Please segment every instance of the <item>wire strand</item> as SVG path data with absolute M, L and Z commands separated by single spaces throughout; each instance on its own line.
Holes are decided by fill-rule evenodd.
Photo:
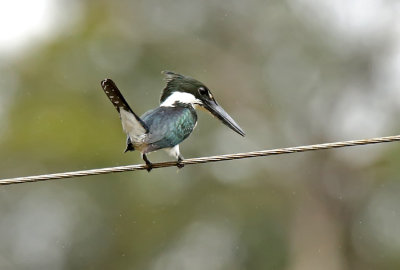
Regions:
M 287 154 L 327 149 L 340 148 L 354 146 L 400 141 L 400 135 L 394 135 L 396 136 L 379 137 L 375 138 L 355 140 L 318 144 L 302 146 L 282 148 L 241 153 L 204 157 L 186 159 L 180 162 L 186 165 L 197 164 L 230 160 L 242 159 L 247 158 L 276 155 Z M 32 176 L 20 177 L 4 179 L 0 179 L 0 185 L 5 185 L 52 180 L 69 178 L 86 176 L 106 174 L 120 172 L 143 170 L 147 169 L 147 165 L 143 164 L 138 164 L 136 165 L 131 165 L 105 168 L 59 173 Z M 176 166 L 178 162 L 174 161 L 167 162 L 153 163 L 153 169 Z

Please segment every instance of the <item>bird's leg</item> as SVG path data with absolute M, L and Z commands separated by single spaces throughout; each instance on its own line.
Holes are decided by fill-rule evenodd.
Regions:
M 148 159 L 146 155 L 147 154 L 142 154 L 142 157 L 145 162 L 147 166 L 146 170 L 149 172 L 153 169 L 153 165 Z
M 184 164 L 182 162 L 184 158 L 183 157 L 180 153 L 179 146 L 180 145 L 175 145 L 174 147 L 166 149 L 169 154 L 170 155 L 177 159 L 177 161 L 176 166 L 180 169 L 184 167 Z
M 183 159 L 184 159 L 182 155 L 179 154 L 177 162 L 177 165 L 176 166 L 180 169 L 184 167 L 184 164 L 182 163 Z

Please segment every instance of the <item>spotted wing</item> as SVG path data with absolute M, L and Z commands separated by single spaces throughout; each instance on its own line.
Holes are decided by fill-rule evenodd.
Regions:
M 141 140 L 148 131 L 148 127 L 146 125 L 132 110 L 119 90 L 114 82 L 110 79 L 106 79 L 101 82 L 101 85 L 105 93 L 119 113 L 121 118 L 123 130 L 127 133 L 131 139 L 133 143 Z

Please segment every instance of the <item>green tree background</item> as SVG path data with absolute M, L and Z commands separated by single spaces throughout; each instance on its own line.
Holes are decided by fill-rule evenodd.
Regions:
M 399 8 L 397 1 L 319 1 L 315 0 L 185 1 L 181 0 L 117 1 L 59 1 L 51 35 L 39 42 L 29 41 L 19 53 L 0 55 L 0 178 L 141 163 L 138 152 L 123 154 L 125 139 L 118 116 L 101 89 L 100 82 L 105 76 L 115 80 L 138 115 L 156 106 L 164 84 L 160 72 L 167 69 L 192 76 L 206 83 L 218 100 L 246 132 L 247 136 L 242 138 L 201 111 L 197 129 L 180 147 L 185 158 L 324 142 L 399 134 L 399 97 L 400 81 L 397 76 L 400 69 Z M 400 269 L 400 175 L 399 170 L 400 148 L 396 142 L 391 144 L 191 166 L 178 171 L 174 168 L 107 175 L 0 187 L 0 269 L 239 269 Z M 158 161 L 169 159 L 163 152 L 150 155 L 151 160 Z

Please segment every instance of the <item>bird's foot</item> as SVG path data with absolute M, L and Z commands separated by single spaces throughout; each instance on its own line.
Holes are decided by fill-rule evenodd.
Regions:
M 153 165 L 150 161 L 149 163 L 146 163 L 147 168 L 145 169 L 149 172 L 153 169 Z
M 180 169 L 184 167 L 185 165 L 182 163 L 183 159 L 184 158 L 178 157 L 178 160 L 176 166 Z
M 147 167 L 146 169 L 149 173 L 153 168 L 153 164 L 150 162 L 145 154 L 143 154 L 142 157 L 145 162 Z

